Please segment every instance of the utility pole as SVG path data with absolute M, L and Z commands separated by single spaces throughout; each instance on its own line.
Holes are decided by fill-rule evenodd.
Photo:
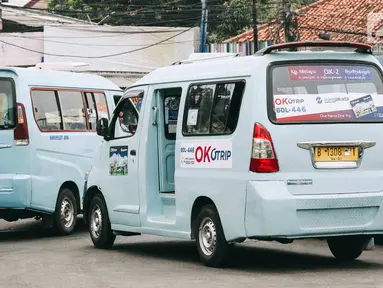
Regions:
M 200 51 L 201 53 L 205 52 L 206 37 L 206 33 L 207 15 L 207 0 L 201 0 L 202 6 L 201 26 L 200 31 Z
M 291 21 L 292 20 L 291 13 L 292 13 L 291 6 L 292 8 L 291 0 L 282 0 L 282 18 L 284 29 L 284 36 L 285 42 L 290 42 L 288 31 L 290 31 L 291 25 L 292 24 Z
M 252 7 L 253 32 L 254 51 L 254 53 L 258 51 L 258 37 L 257 20 L 257 0 L 253 0 Z

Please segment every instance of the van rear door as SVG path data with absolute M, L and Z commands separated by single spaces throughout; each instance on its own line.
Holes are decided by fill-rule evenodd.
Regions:
M 13 152 L 14 140 L 14 130 L 17 124 L 17 120 L 15 86 L 13 79 L 5 77 L 3 73 L 0 77 L 0 164 L 0 195 L 11 193 L 13 188 L 12 178 L 12 174 L 16 173 L 14 165 L 15 165 L 15 161 Z
M 380 153 L 383 149 L 383 89 L 382 76 L 380 68 L 368 62 L 354 62 L 324 61 L 312 62 L 287 63 L 272 65 L 269 70 L 268 113 L 270 121 L 275 125 L 266 125 L 271 136 L 279 166 L 278 177 L 282 176 L 291 194 L 318 194 L 379 192 L 383 190 L 383 158 Z

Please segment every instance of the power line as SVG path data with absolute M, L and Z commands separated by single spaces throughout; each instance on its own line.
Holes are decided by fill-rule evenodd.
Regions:
M 49 40 L 45 39 L 42 37 L 37 38 L 35 37 L 22 36 L 12 35 L 7 35 L 4 37 L 20 38 L 33 40 L 38 41 L 42 41 L 50 43 L 54 43 L 71 45 L 87 47 L 141 47 L 146 45 L 136 45 L 132 44 L 128 45 L 122 44 L 124 45 L 112 44 L 105 44 L 85 43 L 71 42 L 61 41 Z M 191 40 L 187 40 L 185 41 L 180 41 L 165 43 L 157 44 L 160 45 L 183 44 L 188 43 L 192 43 L 196 41 Z M 0 35 L 0 39 L 3 38 L 1 34 Z
M 70 55 L 54 54 L 41 52 L 14 44 L 1 40 L 0 41 L 1 42 L 7 45 L 8 45 L 34 53 L 43 54 L 48 56 L 63 57 L 73 58 L 92 59 L 97 59 L 106 58 L 124 55 L 139 51 L 153 47 L 176 37 L 193 29 L 195 27 L 189 27 L 189 28 L 183 31 L 165 39 L 149 45 L 139 48 L 124 52 L 100 56 L 86 56 Z

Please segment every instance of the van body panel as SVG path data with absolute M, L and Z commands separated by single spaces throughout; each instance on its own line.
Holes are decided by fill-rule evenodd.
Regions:
M 263 239 L 324 237 L 338 235 L 383 234 L 383 212 L 381 208 L 383 197 L 383 163 L 378 152 L 383 146 L 382 121 L 356 121 L 333 123 L 313 122 L 292 123 L 275 121 L 269 114 L 274 111 L 272 84 L 283 85 L 283 81 L 270 82 L 270 68 L 277 64 L 299 65 L 308 61 L 334 65 L 377 65 L 376 75 L 381 77 L 382 67 L 374 56 L 357 53 L 332 52 L 283 52 L 262 56 L 253 56 L 209 61 L 161 68 L 143 77 L 125 91 L 126 96 L 130 91 L 144 86 L 148 87 L 139 116 L 139 151 L 134 159 L 139 163 L 131 166 L 137 176 L 133 184 L 139 196 L 139 213 L 133 224 L 128 218 L 115 217 L 116 202 L 120 208 L 132 214 L 138 210 L 135 196 L 131 203 L 125 199 L 130 190 L 121 188 L 117 191 L 112 185 L 106 185 L 100 171 L 109 165 L 104 155 L 93 159 L 93 168 L 90 172 L 86 188 L 99 186 L 105 198 L 111 218 L 112 229 L 119 231 L 145 233 L 174 237 L 191 236 L 193 206 L 202 197 L 211 201 L 218 211 L 226 241 L 233 242 L 245 238 Z M 197 112 L 186 111 L 188 93 L 193 85 L 215 85 L 232 81 L 245 81 L 245 86 L 236 126 L 232 133 L 188 135 L 184 130 L 183 123 L 199 117 Z M 258 173 L 249 171 L 253 153 L 254 127 L 258 122 L 270 133 L 278 164 L 278 171 L 273 173 Z M 321 144 L 357 146 L 364 147 L 355 166 L 318 166 L 313 157 L 313 147 L 306 148 L 308 143 Z M 166 116 L 158 105 L 158 90 L 181 88 L 175 141 L 163 138 L 163 129 L 158 127 Z M 227 156 L 226 152 L 230 151 L 231 160 L 220 164 L 211 160 L 213 150 L 221 157 Z M 317 103 L 310 93 L 295 93 L 313 106 Z M 375 95 L 383 94 L 381 79 Z M 172 156 L 174 146 L 175 161 L 169 164 L 166 159 Z M 174 194 L 172 179 L 169 175 L 174 168 Z M 129 186 L 129 181 L 119 183 L 119 187 Z M 188 109 L 196 104 L 200 100 L 196 99 Z M 106 141 L 102 145 L 106 147 L 111 144 Z M 189 112 L 195 116 L 188 119 Z M 184 153 L 189 153 L 190 158 L 185 157 Z
M 247 188 L 246 211 L 246 229 L 247 237 L 254 238 L 262 237 L 277 238 L 304 238 L 335 235 L 366 233 L 381 233 L 381 224 L 383 220 L 383 212 L 381 208 L 383 197 L 383 192 L 377 193 L 360 193 L 337 195 L 338 194 L 324 195 L 291 195 L 283 181 L 247 181 Z
M 85 174 L 91 166 L 91 160 L 102 139 L 93 131 L 55 131 L 41 132 L 34 115 L 35 111 L 32 100 L 32 91 L 36 89 L 40 91 L 91 91 L 105 94 L 107 114 L 111 115 L 115 107 L 113 96 L 124 94 L 121 90 L 111 82 L 102 77 L 78 73 L 55 71 L 51 71 L 29 68 L 11 68 L 5 67 L 0 69 L 0 81 L 3 77 L 12 79 L 14 83 L 15 102 L 20 103 L 25 107 L 26 119 L 28 126 L 29 144 L 25 146 L 17 146 L 14 142 L 14 129 L 0 129 L 0 158 L 2 165 L 0 165 L 0 217 L 12 221 L 22 218 L 27 218 L 49 214 L 55 211 L 56 202 L 60 188 L 65 183 L 71 182 L 76 185 L 81 201 L 83 192 Z M 0 113 L 4 102 L 0 100 Z M 82 210 L 82 200 L 79 205 Z M 27 209 L 31 212 L 24 213 Z
M 30 154 L 30 150 L 23 146 L 16 146 L 14 142 L 14 129 L 16 120 L 17 122 L 15 105 L 17 101 L 23 101 L 23 96 L 21 92 L 18 88 L 21 81 L 16 73 L 7 69 L 0 69 L 0 78 L 2 89 L 0 96 L 0 157 L 1 161 L 0 170 L 0 198 L 1 208 L 24 208 L 29 205 L 31 199 L 30 195 L 31 189 L 30 164 L 29 160 Z M 5 126 L 8 121 L 14 122 L 10 127 Z M 4 81 L 10 83 L 10 85 L 5 85 Z

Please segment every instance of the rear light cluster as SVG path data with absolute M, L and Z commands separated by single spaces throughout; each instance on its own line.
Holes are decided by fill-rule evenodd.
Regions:
M 278 160 L 277 159 L 270 133 L 269 133 L 265 127 L 258 123 L 257 122 L 254 126 L 252 152 L 250 164 L 250 171 L 258 173 L 267 173 L 278 172 L 279 170 Z
M 25 146 L 29 144 L 29 136 L 27 120 L 25 111 L 25 107 L 21 104 L 17 102 L 17 125 L 15 129 L 14 130 L 14 141 L 15 145 L 20 146 Z

